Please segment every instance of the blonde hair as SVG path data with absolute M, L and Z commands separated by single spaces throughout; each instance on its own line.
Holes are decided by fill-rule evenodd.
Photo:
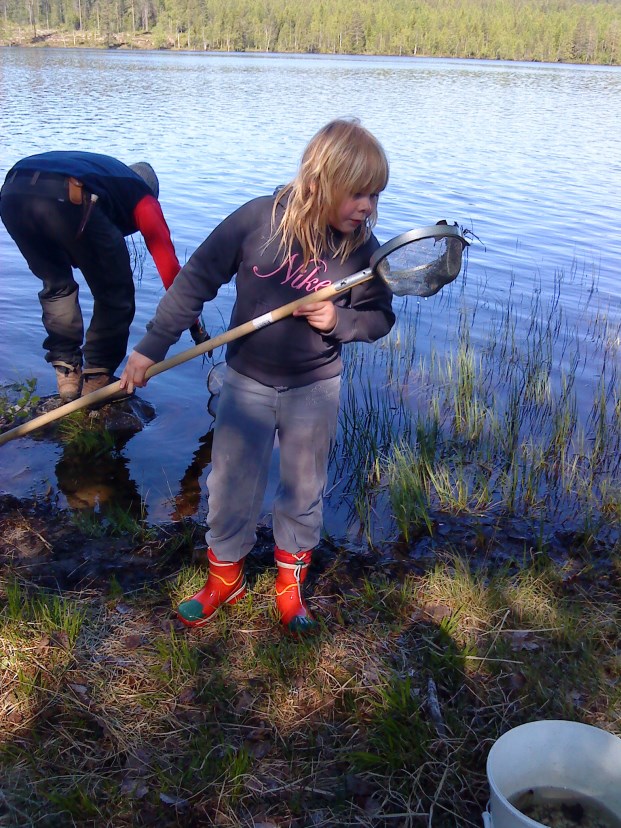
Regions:
M 377 220 L 376 209 L 355 232 L 336 239 L 329 229 L 330 215 L 347 198 L 357 193 L 378 193 L 384 190 L 388 182 L 389 166 L 384 150 L 376 138 L 361 125 L 358 118 L 333 120 L 318 131 L 308 144 L 303 154 L 297 176 L 280 190 L 276 197 L 272 216 L 273 234 L 270 241 L 280 235 L 279 251 L 284 250 L 286 257 L 290 257 L 295 240 L 301 245 L 305 264 L 318 259 L 327 250 L 344 260 L 367 240 Z M 284 213 L 276 228 L 276 214 L 279 204 L 285 204 Z

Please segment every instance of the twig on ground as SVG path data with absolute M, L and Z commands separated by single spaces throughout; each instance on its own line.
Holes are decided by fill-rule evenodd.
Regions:
M 436 685 L 432 677 L 429 676 L 427 688 L 428 693 L 427 706 L 431 717 L 436 727 L 436 730 L 440 739 L 445 739 L 448 735 L 445 723 L 444 723 L 438 698 Z

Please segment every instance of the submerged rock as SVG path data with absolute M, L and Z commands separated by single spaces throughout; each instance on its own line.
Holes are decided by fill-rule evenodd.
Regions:
M 95 428 L 99 426 L 114 435 L 131 435 L 139 432 L 156 417 L 156 412 L 153 405 L 135 394 L 128 398 L 107 403 L 95 409 L 82 409 L 44 426 L 41 430 L 41 436 L 45 439 L 57 439 L 58 435 L 67 419 L 82 416 L 87 420 L 89 427 Z M 63 404 L 58 396 L 54 395 L 42 399 L 37 406 L 31 419 L 41 416 L 59 407 Z

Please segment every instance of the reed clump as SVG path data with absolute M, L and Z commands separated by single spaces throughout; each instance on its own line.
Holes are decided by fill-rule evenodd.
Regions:
M 525 298 L 512 292 L 495 306 L 482 308 L 469 297 L 466 278 L 460 291 L 443 291 L 441 312 L 420 306 L 412 313 L 401 313 L 399 329 L 372 355 L 364 345 L 355 350 L 348 363 L 340 435 L 334 466 L 337 495 L 359 521 L 361 530 L 371 544 L 402 539 L 407 543 L 419 524 L 429 525 L 443 513 L 517 515 L 535 525 L 543 521 L 550 527 L 564 525 L 614 540 L 618 533 L 621 427 L 618 365 L 621 348 L 621 316 L 599 306 L 597 290 L 592 286 L 579 310 L 571 316 L 561 301 L 563 290 L 579 276 L 572 272 L 568 279 L 558 272 L 547 303 L 537 283 Z

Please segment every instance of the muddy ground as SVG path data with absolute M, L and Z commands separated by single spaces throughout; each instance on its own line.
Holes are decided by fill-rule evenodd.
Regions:
M 336 539 L 321 542 L 314 555 L 307 588 L 344 590 L 358 585 L 364 577 L 378 572 L 389 578 L 402 579 L 409 574 L 421 574 L 447 558 L 459 556 L 478 569 L 518 568 L 551 561 L 558 567 L 564 579 L 619 579 L 618 553 L 621 548 L 621 526 L 607 525 L 586 533 L 577 523 L 561 525 L 530 522 L 515 515 L 489 510 L 482 514 L 453 514 L 431 511 L 431 533 L 425 525 L 406 542 L 390 542 L 375 550 Z M 191 517 L 182 517 L 168 524 L 142 527 L 139 531 L 121 531 L 117 525 L 93 538 L 81 520 L 73 520 L 80 510 L 60 507 L 54 498 L 16 498 L 9 492 L 0 492 L 0 575 L 12 575 L 51 590 L 107 589 L 114 582 L 127 592 L 160 582 L 176 573 L 183 565 L 205 563 L 204 526 Z M 129 400 L 101 407 L 88 415 L 92 424 L 113 434 L 117 442 L 137 432 L 156 415 L 152 407 L 136 396 Z M 257 542 L 248 560 L 248 578 L 273 565 L 273 538 L 269 526 L 259 526 Z M 60 405 L 57 397 L 39 400 L 28 418 L 36 417 Z M 59 422 L 46 425 L 39 438 L 55 441 L 64 439 Z M 0 422 L 0 431 L 7 431 L 16 423 Z
M 105 593 L 114 583 L 128 593 L 172 577 L 183 565 L 205 563 L 204 526 L 189 518 L 148 529 L 139 537 L 130 535 L 91 537 L 72 522 L 71 512 L 44 500 L 20 499 L 5 493 L 0 495 L 0 575 L 14 577 L 50 590 L 70 591 L 88 589 Z M 402 579 L 408 574 L 421 574 L 455 554 L 488 571 L 529 566 L 538 561 L 551 560 L 558 566 L 564 580 L 593 579 L 600 581 L 619 581 L 621 574 L 615 561 L 615 543 L 611 540 L 592 541 L 586 546 L 579 532 L 551 530 L 542 549 L 538 526 L 536 533 L 521 520 L 505 518 L 501 526 L 497 521 L 440 515 L 435 520 L 433 537 L 426 533 L 406 544 L 392 544 L 381 550 L 364 550 L 324 541 L 316 550 L 308 582 L 308 589 L 340 591 L 356 587 L 365 576 L 380 573 L 389 578 Z M 269 527 L 259 527 L 257 542 L 248 560 L 249 579 L 273 565 L 273 538 Z

